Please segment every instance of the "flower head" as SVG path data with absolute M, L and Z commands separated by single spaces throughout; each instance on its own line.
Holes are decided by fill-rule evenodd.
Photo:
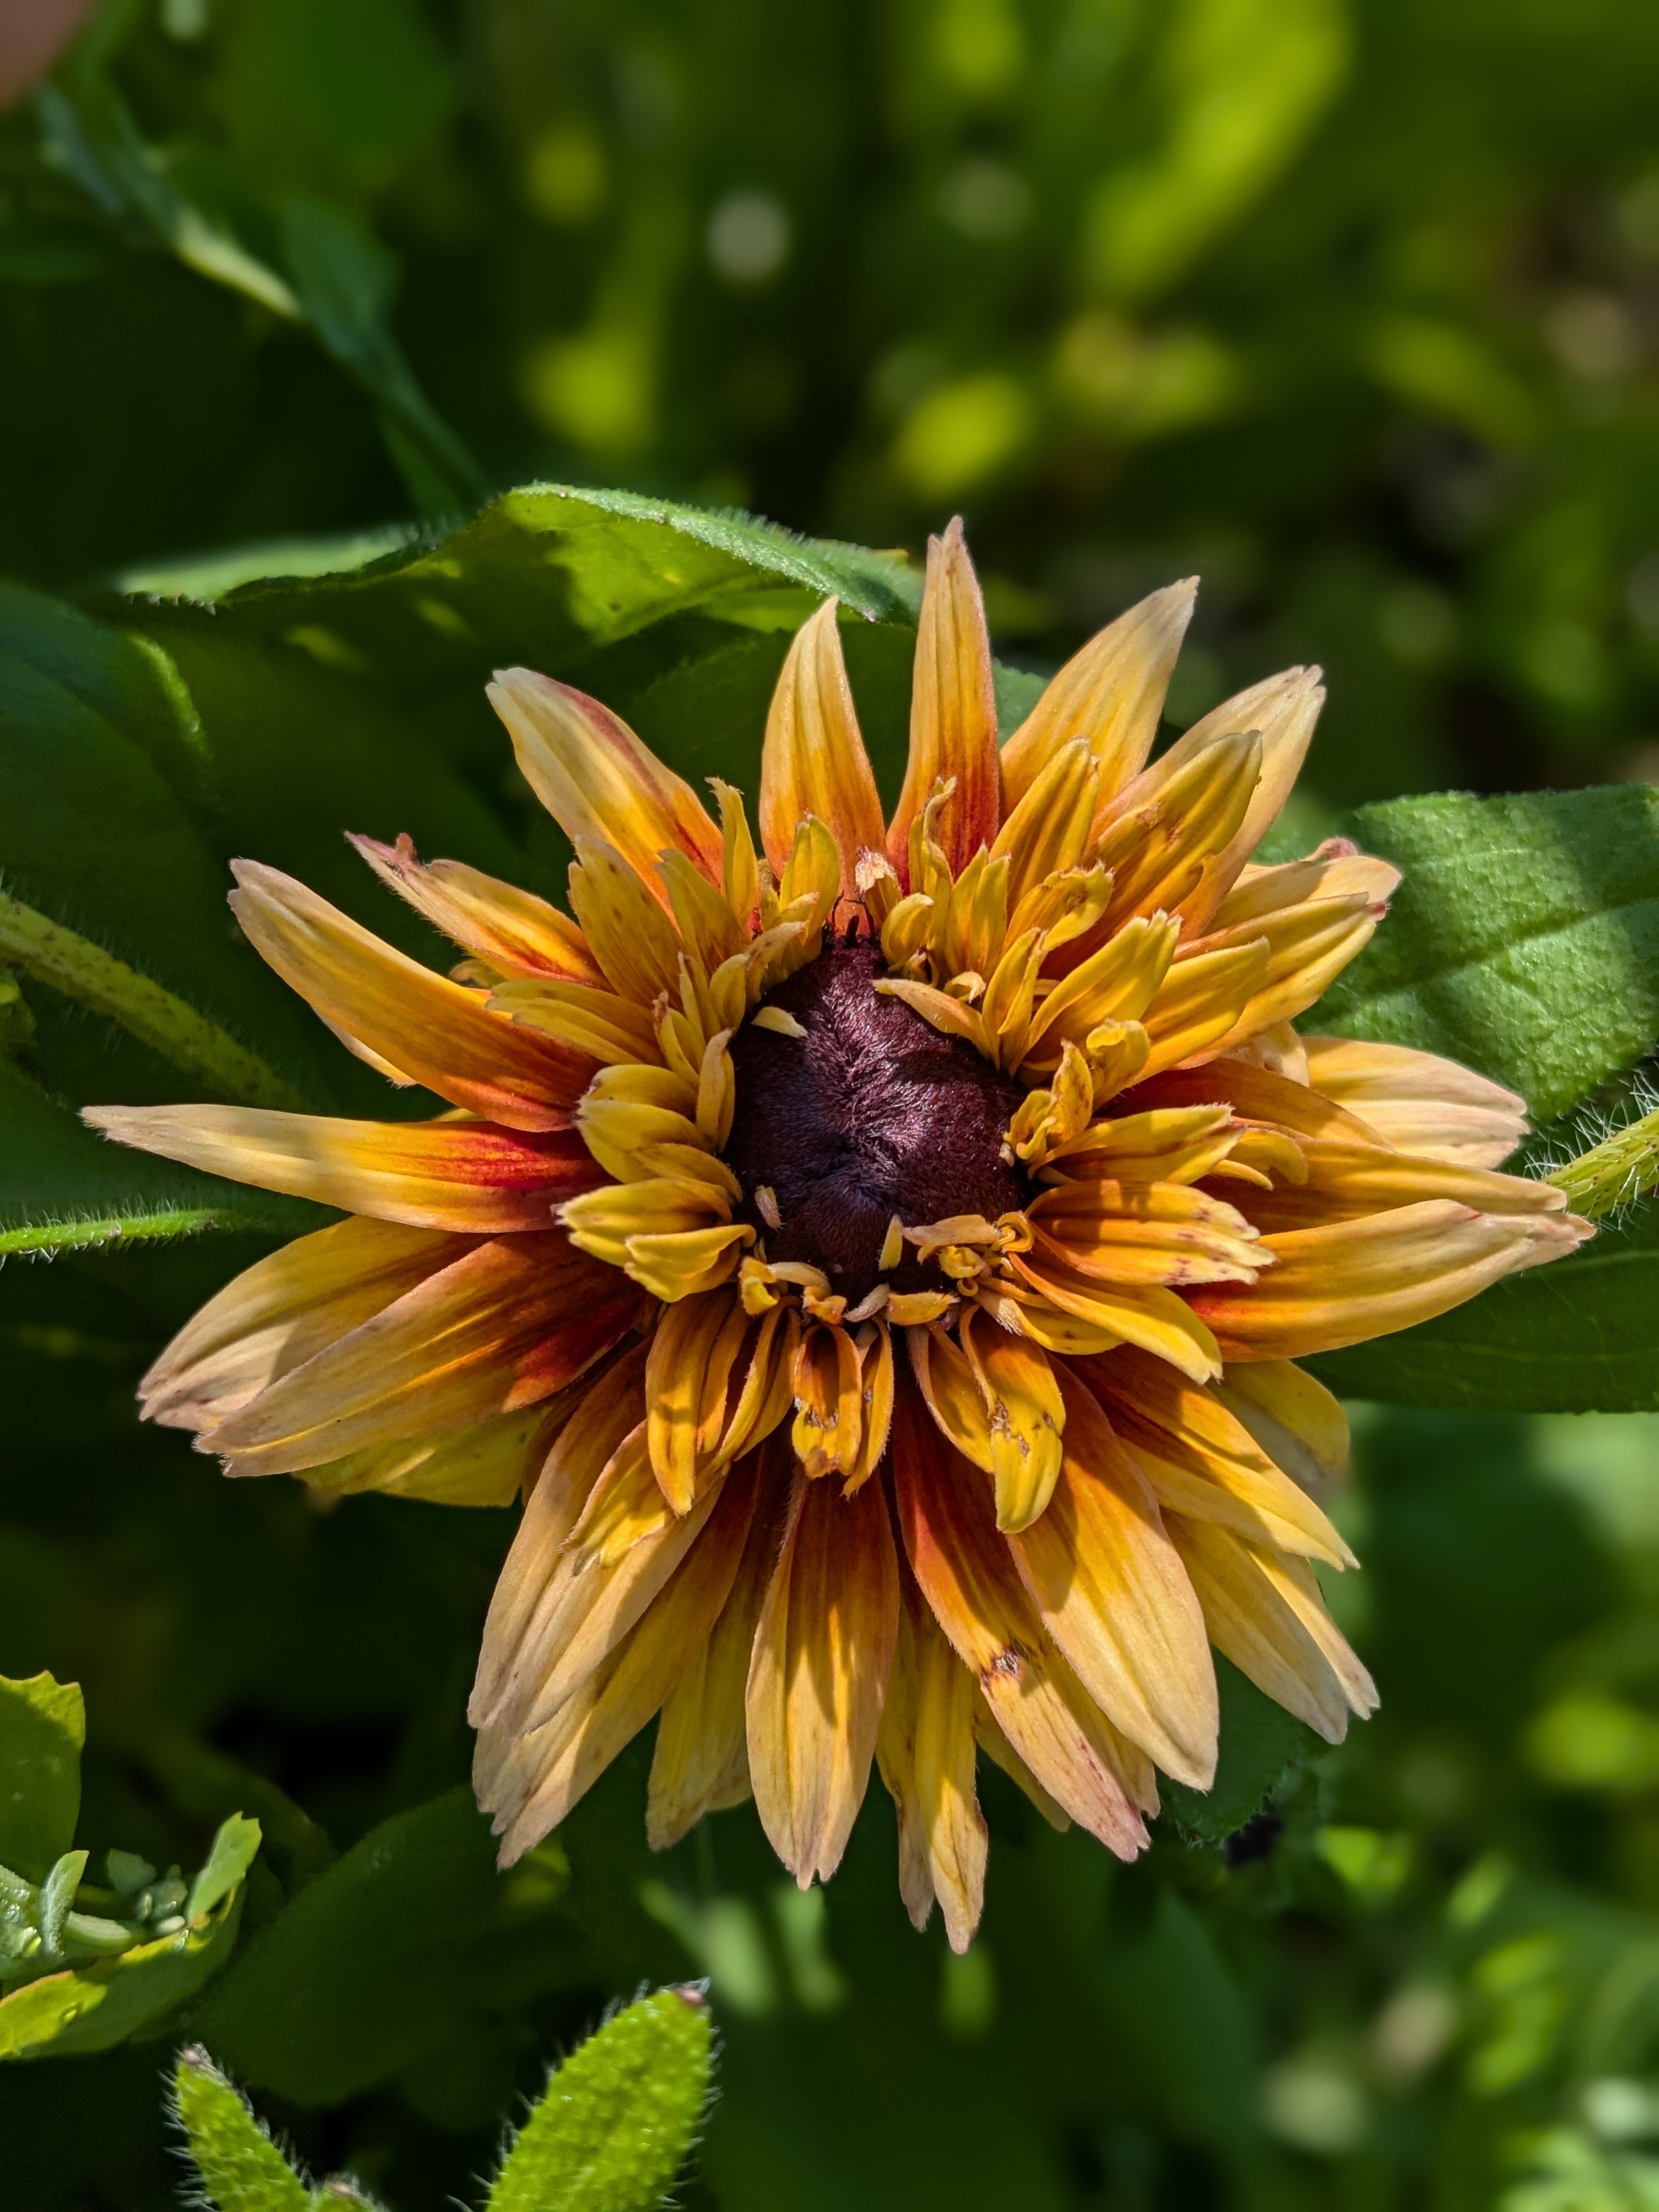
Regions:
M 1347 1450 L 1340 1408 L 1293 1359 L 1412 1325 L 1589 1234 L 1551 1185 L 1495 1172 L 1525 1131 L 1521 1100 L 1450 1062 L 1407 1049 L 1298 1035 L 1292 1025 L 1377 927 L 1397 872 L 1340 840 L 1283 866 L 1249 860 L 1295 781 L 1322 698 L 1316 671 L 1294 669 L 1227 702 L 1146 765 L 1193 587 L 1155 592 L 1079 652 L 999 749 L 988 641 L 969 556 L 957 525 L 929 548 L 904 788 L 884 823 L 843 665 L 833 600 L 796 635 L 769 714 L 756 848 L 739 793 L 714 781 L 715 814 L 597 701 L 520 669 L 490 690 L 528 781 L 574 844 L 568 916 L 468 868 L 358 838 L 365 859 L 466 954 L 450 980 L 404 958 L 287 877 L 241 862 L 233 903 L 252 943 L 363 1060 L 447 1101 L 439 1119 L 376 1125 L 211 1106 L 93 1111 L 110 1136 L 348 1213 L 240 1276 L 185 1328 L 144 1380 L 144 1408 L 243 1474 L 463 1502 L 528 1501 L 490 1609 L 472 1702 L 478 1794 L 513 1859 L 555 1826 L 631 1736 L 658 1718 L 647 1821 L 656 1845 L 750 1794 L 777 1852 L 803 1886 L 835 1870 L 875 1761 L 898 1806 L 902 1894 L 919 1925 L 937 1898 L 958 1948 L 980 1916 L 987 1851 L 974 1775 L 981 1750 L 1057 1821 L 1076 1820 L 1126 1858 L 1144 1845 L 1159 1771 L 1201 1790 L 1215 1768 L 1218 1705 L 1211 1645 L 1331 1741 L 1376 1693 L 1325 1608 L 1314 1569 L 1352 1561 L 1316 1498 Z

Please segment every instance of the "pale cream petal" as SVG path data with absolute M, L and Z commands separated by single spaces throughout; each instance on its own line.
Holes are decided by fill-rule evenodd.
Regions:
M 1346 1474 L 1350 1451 L 1349 1422 L 1340 1402 L 1322 1382 L 1288 1360 L 1252 1362 L 1225 1371 L 1215 1392 L 1268 1456 L 1297 1482 L 1305 1487 L 1333 1484 Z
M 1402 1150 L 1477 1168 L 1498 1168 L 1528 1133 L 1526 1102 L 1516 1094 L 1446 1058 L 1405 1047 L 1330 1037 L 1305 1037 L 1309 1083 L 1313 1088 L 1358 1117 L 1389 1143 Z

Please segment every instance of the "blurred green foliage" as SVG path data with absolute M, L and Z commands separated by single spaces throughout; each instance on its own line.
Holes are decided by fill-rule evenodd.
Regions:
M 0 119 L 0 652 L 8 698 L 0 852 L 7 892 L 169 986 L 221 1037 L 323 1103 L 379 1097 L 225 931 L 219 862 L 257 850 L 427 950 L 349 871 L 337 831 L 362 828 L 549 882 L 559 854 L 510 786 L 477 692 L 494 641 L 539 618 L 481 555 L 477 589 L 389 582 L 321 619 L 291 586 L 204 613 L 239 580 L 351 565 L 498 486 L 541 477 L 763 512 L 815 537 L 901 546 L 964 507 L 1005 659 L 1044 667 L 1144 589 L 1198 569 L 1206 588 L 1169 713 L 1177 726 L 1276 665 L 1323 660 L 1333 695 L 1292 834 L 1305 842 L 1349 805 L 1449 785 L 1495 792 L 1653 776 L 1659 762 L 1659 15 L 1625 0 L 829 0 L 808 11 L 738 0 L 140 0 L 108 8 L 43 99 Z M 81 1838 L 192 1866 L 233 1814 L 259 1820 L 239 1949 L 200 2000 L 201 2032 L 315 2172 L 345 2171 L 406 2212 L 471 2197 L 505 2112 L 623 1991 L 705 1973 L 725 2028 L 721 2094 L 686 2202 L 738 2212 L 1620 2212 L 1659 2203 L 1659 1416 L 1444 1410 L 1565 1402 L 1541 1366 L 1559 1315 L 1505 1316 L 1556 1278 L 1528 1278 L 1346 1381 L 1417 1405 L 1361 1410 L 1355 1483 L 1336 1509 L 1366 1568 L 1332 1593 L 1384 1692 L 1381 1715 L 1255 1809 L 1172 1804 L 1148 1861 L 1125 1871 L 984 1777 L 994 1845 L 985 1929 L 965 1959 L 910 1932 L 894 1891 L 891 1816 L 876 1793 L 828 1893 L 787 1888 L 746 1809 L 647 1859 L 638 1746 L 551 1844 L 501 1878 L 465 1796 L 464 1691 L 509 1518 L 364 1497 L 322 1510 L 291 1483 L 235 1485 L 132 1419 L 131 1384 L 165 1334 L 281 1225 L 276 1203 L 216 1239 L 9 1265 L 0 1277 L 0 1671 L 86 1686 Z M 618 704 L 647 735 L 696 729 L 708 767 L 747 777 L 787 628 L 831 583 L 878 619 L 846 634 L 877 754 L 902 739 L 907 646 L 903 572 L 818 546 L 720 605 L 615 632 L 550 590 L 543 657 L 568 676 L 603 647 Z M 7 1224 L 208 1216 L 224 1189 L 131 1157 L 100 1192 L 59 1099 L 177 1095 L 156 1036 L 29 971 L 0 989 L 3 1103 L 59 1179 L 45 1197 L 0 1158 Z M 176 2198 L 154 2044 L 0 2071 L 0 2197 L 22 2212 L 156 2212 Z M 1612 1344 L 1655 1240 L 1640 1214 L 1601 1248 Z M 51 837 L 17 838 L 23 809 L 56 808 Z

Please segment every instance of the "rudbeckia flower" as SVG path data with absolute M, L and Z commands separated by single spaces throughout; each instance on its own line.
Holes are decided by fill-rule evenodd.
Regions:
M 981 1915 L 987 1850 L 975 1771 L 983 1752 L 1057 1824 L 1076 1820 L 1125 1859 L 1145 1845 L 1160 1772 L 1202 1790 L 1215 1771 L 1218 1708 L 1211 1646 L 1331 1742 L 1376 1692 L 1323 1605 L 1316 1571 L 1352 1562 L 1316 1498 L 1347 1450 L 1340 1407 L 1294 1360 L 1422 1322 L 1589 1235 L 1551 1185 L 1495 1171 L 1525 1131 L 1520 1099 L 1443 1059 L 1293 1029 L 1382 919 L 1397 872 L 1339 839 L 1288 865 L 1250 860 L 1292 787 L 1322 698 L 1316 670 L 1289 670 L 1220 706 L 1147 765 L 1194 587 L 1157 592 L 1082 649 L 1000 749 L 981 602 L 958 525 L 929 546 L 903 790 L 884 823 L 828 601 L 795 636 L 770 706 L 755 848 L 739 793 L 714 781 L 714 814 L 597 700 L 521 669 L 490 689 L 527 781 L 573 842 L 570 914 L 457 863 L 356 839 L 368 865 L 465 953 L 450 979 L 411 961 L 276 870 L 244 861 L 231 902 L 253 945 L 362 1060 L 447 1102 L 436 1119 L 376 1124 L 216 1106 L 90 1111 L 110 1137 L 349 1215 L 258 1263 L 191 1320 L 144 1379 L 143 1409 L 242 1475 L 293 1472 L 321 1488 L 526 1506 L 489 1611 L 472 1702 L 477 1792 L 512 1861 L 554 1828 L 626 1742 L 657 1718 L 647 1820 L 655 1846 L 750 1796 L 779 1856 L 804 1887 L 838 1863 L 875 1762 L 897 1806 L 901 1890 L 919 1926 L 937 1899 L 958 1949 Z

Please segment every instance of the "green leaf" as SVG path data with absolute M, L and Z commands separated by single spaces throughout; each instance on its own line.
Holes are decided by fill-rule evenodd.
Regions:
M 1553 1119 L 1644 1054 L 1659 1035 L 1659 791 L 1632 782 L 1579 791 L 1480 799 L 1456 795 L 1401 800 L 1361 809 L 1350 825 L 1361 847 L 1395 861 L 1405 872 L 1387 923 L 1321 1001 L 1305 1026 L 1420 1048 L 1453 1057 L 1519 1091 L 1540 1121 Z
M 1603 1226 L 1595 1239 L 1565 1259 L 1501 1281 L 1470 1304 L 1407 1332 L 1306 1362 L 1330 1388 L 1346 1395 L 1421 1407 L 1526 1413 L 1659 1411 L 1659 1212 L 1645 1207 L 1624 1225 Z
M 84 1704 L 78 1684 L 61 1685 L 46 1673 L 23 1681 L 0 1677 L 0 1864 L 34 1882 L 42 1882 L 73 1843 L 80 1802 L 80 1760 L 85 1738 Z
M 80 2055 L 106 2050 L 142 2033 L 160 2032 L 170 2016 L 226 1963 L 234 1945 L 246 1893 L 239 1887 L 206 1917 L 177 1931 L 94 1964 L 42 1977 L 17 1988 L 0 2002 L 0 2060 Z
M 712 2024 L 702 1990 L 690 1987 L 661 1990 L 619 2013 L 560 2066 L 508 2151 L 489 2194 L 486 2212 L 654 2212 L 684 2163 L 707 2100 L 712 2052 Z
M 210 1913 L 242 1880 L 261 1846 L 261 1827 L 258 1820 L 237 1814 L 224 1821 L 216 1832 L 207 1860 L 192 1881 L 184 1910 L 186 1917 L 192 1921 Z
M 200 2034 L 240 2078 L 306 2106 L 332 2106 L 398 2072 L 454 2035 L 458 2016 L 518 2001 L 565 1978 L 580 1958 L 546 1877 L 557 1858 L 534 1853 L 506 1877 L 496 1872 L 490 1835 L 467 1790 L 459 1789 L 382 1824 L 313 1881 L 247 1949 L 195 2018 Z
M 1246 1826 L 1322 1747 L 1312 1731 L 1254 1685 L 1218 1653 L 1215 1660 L 1220 1699 L 1219 1753 L 1214 1783 L 1206 1793 L 1170 1781 L 1160 1785 L 1165 1813 L 1184 1836 L 1196 1842 L 1217 1845 Z
M 173 2104 L 205 2197 L 218 2212 L 307 2212 L 312 2195 L 241 2095 L 198 2045 L 181 2052 L 173 2075 Z

